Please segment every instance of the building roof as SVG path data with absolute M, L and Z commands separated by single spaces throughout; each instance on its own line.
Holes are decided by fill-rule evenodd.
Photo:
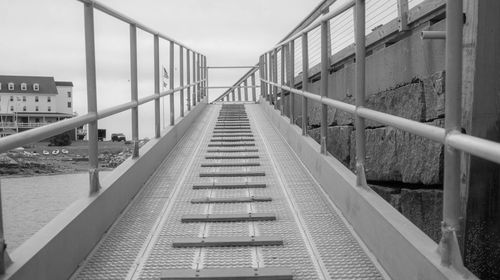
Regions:
M 57 87 L 58 86 L 69 86 L 73 87 L 73 83 L 69 81 L 55 81 Z
M 0 75 L 0 81 L 1 85 L 0 93 L 16 93 L 39 94 L 57 94 L 56 82 L 53 77 L 33 76 L 8 76 Z M 8 90 L 8 83 L 12 83 L 10 82 L 14 83 L 14 90 Z M 27 83 L 27 90 L 21 90 L 21 83 Z M 35 91 L 33 87 L 35 83 L 39 83 L 39 91 Z

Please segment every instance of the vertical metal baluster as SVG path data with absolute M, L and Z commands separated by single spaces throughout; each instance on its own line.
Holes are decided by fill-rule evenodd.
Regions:
M 169 64 L 170 68 L 169 70 L 170 74 L 170 78 L 169 89 L 172 90 L 174 89 L 174 76 L 175 78 L 174 71 L 174 64 L 175 60 L 174 55 L 174 42 L 170 40 L 170 59 Z M 172 127 L 175 123 L 175 115 L 174 92 L 172 92 L 169 99 L 170 105 L 170 124 Z
M 445 126 L 446 134 L 460 133 L 462 116 L 461 108 L 462 102 L 462 66 L 463 22 L 463 1 L 447 1 L 446 12 L 446 91 L 445 118 Z M 448 266 L 452 266 L 462 272 L 464 271 L 462 259 L 457 236 L 460 231 L 461 212 L 460 197 L 460 162 L 461 152 L 445 143 L 444 166 L 443 218 L 442 227 L 442 237 L 440 241 L 440 251 L 442 264 Z
M 251 78 L 252 94 L 252 101 L 256 102 L 256 86 L 255 73 L 256 72 L 252 73 Z
M 94 29 L 94 16 L 93 3 L 85 3 L 84 6 L 85 41 L 86 59 L 86 71 L 87 93 L 88 114 L 94 114 L 97 119 L 97 105 L 96 72 L 95 52 Z M 96 120 L 88 123 L 89 164 L 90 194 L 98 193 L 100 189 L 98 163 L 98 121 Z
M 322 97 L 328 97 L 328 82 L 329 68 L 328 43 L 328 21 L 323 21 L 321 24 L 321 80 L 320 89 Z M 328 125 L 327 120 L 328 106 L 324 104 L 320 104 L 321 108 L 321 122 L 320 137 L 321 151 L 322 155 L 327 153 L 327 137 Z
M 294 79 L 295 65 L 295 47 L 294 40 L 291 40 L 289 44 L 288 51 L 288 86 L 294 89 L 295 85 Z M 292 91 L 289 94 L 289 111 L 290 123 L 294 125 L 295 111 L 295 95 Z
M 241 85 L 240 83 L 237 87 L 238 97 L 238 101 L 242 102 L 240 101 L 242 101 L 241 90 Z
M 266 54 L 266 63 L 267 67 L 266 70 L 266 74 L 267 80 L 272 82 L 273 80 L 272 61 L 272 52 L 270 52 Z M 273 87 L 269 84 L 266 85 L 267 99 L 270 104 L 272 104 L 272 101 Z
M 186 70 L 186 77 L 187 81 L 186 82 L 188 86 L 191 82 L 190 75 L 191 77 L 190 68 L 190 52 L 192 52 L 188 49 L 187 48 L 186 59 L 186 65 L 187 69 Z M 187 110 L 190 111 L 191 109 L 191 87 L 189 86 L 187 88 Z
M 201 75 L 201 67 L 200 58 L 200 54 L 197 53 L 196 55 L 197 57 L 196 61 L 197 65 L 196 67 L 197 75 L 197 89 L 198 87 L 197 94 L 197 102 L 199 103 L 201 100 L 201 83 L 200 81 L 202 80 Z
M 308 34 L 304 33 L 301 38 L 302 44 L 302 91 L 308 91 L 309 87 L 309 74 L 308 76 L 309 69 L 308 46 Z M 302 96 L 302 135 L 307 135 L 308 115 L 308 99 L 304 96 Z
M 247 79 L 245 79 L 243 84 L 244 88 L 244 93 L 245 101 L 248 101 L 248 84 Z
M 181 87 L 184 86 L 184 48 L 181 46 L 179 46 L 179 56 L 180 54 L 179 61 L 179 65 L 180 81 L 180 85 Z M 182 88 L 180 91 L 180 116 L 183 117 L 184 117 L 184 91 Z
M 356 58 L 355 69 L 355 101 L 356 107 L 363 107 L 365 103 L 365 58 L 366 54 L 365 41 L 365 0 L 356 0 L 354 9 L 355 31 L 355 49 L 356 53 L 355 58 Z M 356 164 L 357 186 L 367 186 L 365 172 L 365 120 L 356 113 L 355 117 L 356 139 Z
M 161 133 L 161 128 L 160 130 L 161 125 L 160 110 L 160 76 L 159 53 L 159 37 L 156 33 L 154 36 L 154 91 L 156 96 L 155 99 L 154 103 L 155 109 L 155 138 L 159 138 Z
M 196 54 L 193 50 L 192 66 L 193 76 L 193 84 L 194 82 L 193 89 L 192 98 L 193 106 L 196 106 L 197 102 L 197 80 L 196 61 Z
M 237 100 L 235 98 L 235 91 L 233 88 L 232 93 L 232 101 L 233 101 Z
M 205 81 L 205 88 L 204 95 L 206 99 L 207 104 L 208 102 L 209 93 L 208 74 L 207 60 L 206 56 L 203 56 L 204 77 Z
M 136 25 L 130 24 L 130 55 L 131 89 L 131 101 L 136 103 L 134 107 L 133 106 L 131 110 L 132 120 L 132 132 L 133 150 L 132 157 L 136 159 L 139 155 L 138 126 L 138 107 L 137 103 L 138 99 L 138 83 L 137 60 L 137 30 Z
M 278 59 L 277 61 L 278 54 L 278 50 L 276 49 L 274 49 L 273 54 L 272 66 L 273 70 L 273 81 L 276 85 L 278 81 L 278 75 L 277 71 L 278 67 Z M 273 86 L 273 96 L 274 108 L 277 109 L 278 109 L 278 101 L 277 96 L 278 92 L 278 88 L 277 86 Z
M 280 67 L 281 65 L 280 72 L 280 83 L 282 86 L 286 85 L 286 80 L 285 82 L 286 76 L 286 59 L 285 59 L 287 55 L 287 45 L 282 45 L 281 50 L 281 60 Z M 281 97 L 279 103 L 279 108 L 281 115 L 284 115 L 284 100 L 286 91 L 282 88 L 280 89 L 281 93 Z

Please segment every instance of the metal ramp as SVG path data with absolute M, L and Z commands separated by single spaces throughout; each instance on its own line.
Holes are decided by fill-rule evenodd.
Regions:
M 258 104 L 209 105 L 193 126 L 163 162 L 155 173 L 72 277 L 72 279 L 354 279 L 385 279 L 385 274 L 375 260 L 369 254 L 320 187 L 284 140 L 267 120 Z M 233 146 L 210 152 L 212 143 L 224 143 L 226 139 L 240 139 Z M 220 126 L 229 126 L 234 122 L 236 127 L 245 126 L 244 136 L 234 136 L 231 130 L 214 129 Z M 255 143 L 253 150 L 246 150 L 238 144 Z M 261 176 L 249 176 L 249 174 L 264 174 Z

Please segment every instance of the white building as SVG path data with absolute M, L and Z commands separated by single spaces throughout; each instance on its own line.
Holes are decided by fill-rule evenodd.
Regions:
M 73 109 L 72 93 L 73 86 L 72 82 L 63 82 L 55 81 L 53 77 L 19 76 L 4 76 L 0 75 L 0 135 L 1 137 L 57 121 L 74 116 Z

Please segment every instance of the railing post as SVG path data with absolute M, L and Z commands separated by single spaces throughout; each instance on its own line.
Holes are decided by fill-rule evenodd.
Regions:
M 184 86 L 184 49 L 181 45 L 179 48 L 179 56 L 180 54 L 179 62 L 180 82 L 180 86 Z M 184 100 L 184 89 L 181 89 L 180 92 L 180 116 L 183 117 L 184 117 L 184 105 L 185 107 Z
M 288 83 L 289 87 L 294 88 L 295 86 L 294 76 L 295 68 L 295 45 L 294 40 L 291 40 L 289 44 L 288 51 Z M 294 125 L 295 111 L 295 95 L 292 91 L 289 94 L 289 111 L 290 123 Z
M 248 83 L 246 78 L 243 83 L 244 89 L 244 93 L 245 101 L 248 101 Z
M 197 58 L 196 60 L 197 66 L 196 65 L 197 76 L 197 86 L 198 90 L 197 91 L 197 102 L 199 103 L 201 100 L 201 88 L 202 86 L 200 82 L 202 80 L 201 73 L 201 64 L 200 59 L 201 55 L 198 53 L 196 54 Z
M 190 75 L 191 77 L 190 68 L 190 52 L 192 52 L 188 49 L 187 48 L 186 59 L 186 65 L 187 69 L 186 74 L 187 83 L 188 85 L 192 82 L 191 81 Z M 187 110 L 190 111 L 191 109 L 191 88 L 189 85 L 187 88 Z
M 137 30 L 135 24 L 130 24 L 130 55 L 131 89 L 131 101 L 137 104 L 131 109 L 132 121 L 132 132 L 133 150 L 132 157 L 136 159 L 139 155 L 138 127 L 138 107 L 137 103 L 138 99 L 138 84 L 137 61 Z
M 285 64 L 287 53 L 287 45 L 282 45 L 281 52 L 281 62 L 280 64 L 281 68 L 280 79 L 280 83 L 282 86 L 286 85 L 286 80 L 285 82 L 286 74 L 286 62 Z M 279 103 L 279 108 L 281 115 L 284 115 L 284 104 L 285 90 L 281 88 L 280 90 L 281 94 L 281 97 Z
M 196 83 L 193 85 L 193 89 L 192 98 L 193 106 L 196 106 L 197 102 L 197 97 L 198 85 L 196 84 L 198 77 L 197 79 L 196 62 L 196 54 L 193 50 L 192 66 L 193 76 L 193 83 Z
M 242 101 L 241 89 L 241 85 L 240 83 L 237 87 L 238 97 L 238 101 Z
M 2 206 L 1 187 L 1 183 L 0 186 L 0 275 L 5 274 L 6 269 L 12 262 L 8 254 L 7 249 L 6 251 L 7 246 L 4 233 L 3 224 L 3 210 Z
M 93 3 L 84 3 L 85 44 L 86 56 L 86 72 L 88 113 L 97 115 L 97 105 L 96 72 L 94 26 L 94 16 Z M 98 163 L 98 122 L 97 119 L 88 124 L 89 168 L 89 178 L 90 194 L 98 193 L 100 189 Z
M 309 77 L 308 72 L 309 74 L 309 69 L 308 46 L 308 34 L 304 33 L 301 38 L 302 46 L 302 90 L 307 92 L 309 87 L 308 85 Z M 302 95 L 302 135 L 307 135 L 308 115 L 308 101 L 306 97 Z
M 204 97 L 206 98 L 206 102 L 208 102 L 209 91 L 209 87 L 208 80 L 209 82 L 208 75 L 207 60 L 206 56 L 203 56 L 204 78 L 205 79 L 204 86 L 205 84 Z
M 253 72 L 251 76 L 252 93 L 252 101 L 256 102 L 256 87 L 255 72 Z
M 232 93 L 232 101 L 233 101 L 237 100 L 235 98 L 235 91 L 233 88 Z
M 462 125 L 461 124 L 462 114 L 461 110 L 462 98 L 462 61 L 463 27 L 463 1 L 447 1 L 446 12 L 446 93 L 445 116 L 445 126 L 446 134 L 460 133 Z M 454 266 L 458 271 L 464 272 L 462 259 L 459 246 L 457 235 L 460 231 L 461 212 L 460 197 L 460 159 L 461 155 L 460 151 L 450 146 L 445 143 L 444 166 L 443 211 L 442 236 L 439 246 L 442 264 L 446 266 Z
M 398 12 L 398 25 L 399 31 L 404 31 L 408 30 L 408 12 L 409 8 L 408 4 L 408 0 L 397 0 Z
M 267 66 L 266 73 L 269 81 L 274 81 L 273 78 L 273 62 L 272 51 L 267 54 L 267 56 L 266 60 Z M 273 100 L 273 86 L 269 84 L 265 85 L 267 86 L 266 93 L 267 91 L 267 99 L 270 104 L 272 104 Z
M 323 21 L 321 24 L 321 77 L 320 92 L 322 97 L 328 97 L 328 83 L 329 67 L 328 44 L 328 21 Z M 320 131 L 321 137 L 320 136 L 321 151 L 322 155 L 327 153 L 327 135 L 328 127 L 327 118 L 328 108 L 326 104 L 321 104 L 321 127 Z
M 154 36 L 154 91 L 156 95 L 154 106 L 155 108 L 155 138 L 159 138 L 161 133 L 161 128 L 160 130 L 161 125 L 160 112 L 160 76 L 159 53 L 159 37 L 156 33 Z
M 278 56 L 278 50 L 274 48 L 273 53 L 272 65 L 273 71 L 273 82 L 276 83 L 278 82 L 278 72 L 277 74 L 278 62 L 277 58 Z M 277 86 L 273 86 L 273 95 L 274 109 L 278 109 L 278 98 L 277 100 L 278 94 L 278 88 Z
M 365 106 L 365 58 L 366 54 L 365 37 L 365 0 L 356 0 L 354 9 L 355 31 L 355 49 L 356 53 L 355 56 L 356 60 L 355 67 L 355 103 L 357 108 Z M 357 186 L 367 186 L 365 172 L 365 123 L 364 118 L 360 117 L 356 112 L 355 118 L 356 138 L 356 164 Z
M 174 55 L 174 42 L 170 40 L 170 51 L 169 66 L 170 78 L 169 89 L 172 90 L 174 89 L 174 80 L 175 82 L 174 76 L 175 78 L 174 69 L 174 64 L 175 60 Z M 169 101 L 170 105 L 170 124 L 172 127 L 175 123 L 175 113 L 174 94 L 173 91 L 170 95 Z

